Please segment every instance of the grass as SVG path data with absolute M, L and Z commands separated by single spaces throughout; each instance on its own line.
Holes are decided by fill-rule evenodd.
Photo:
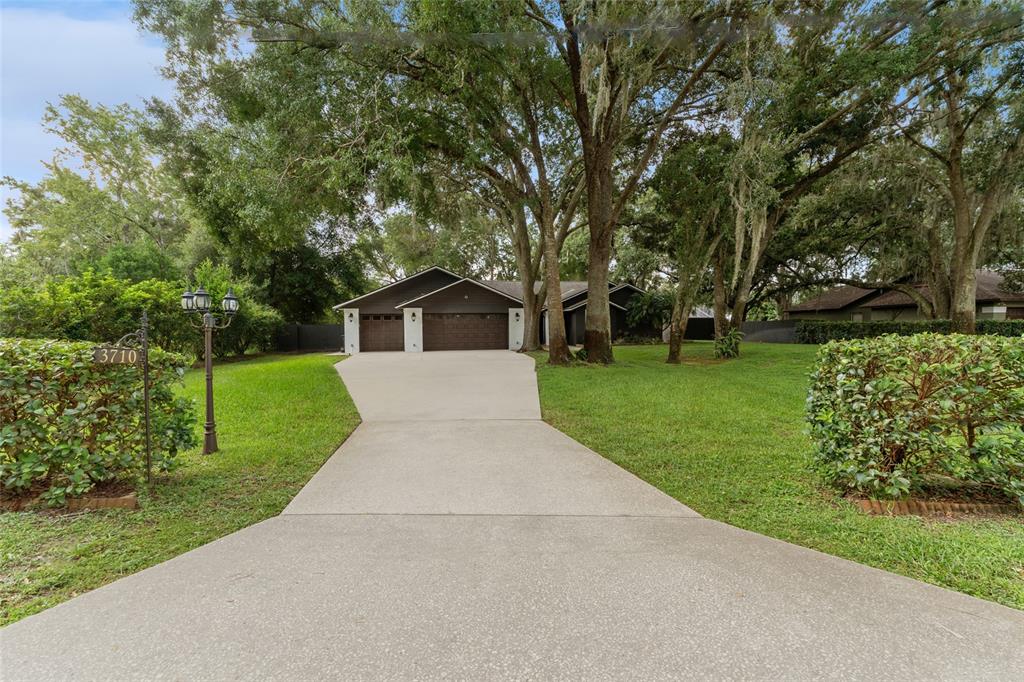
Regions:
M 665 346 L 617 347 L 615 364 L 609 367 L 575 366 L 564 368 L 548 367 L 538 355 L 538 376 L 544 418 L 558 428 L 707 517 L 818 550 L 1024 610 L 1024 524 L 1020 518 L 929 520 L 916 517 L 879 517 L 865 515 L 822 485 L 807 465 L 811 445 L 803 430 L 804 398 L 816 347 L 747 343 L 737 361 L 714 361 L 710 343 L 685 344 L 683 366 L 665 365 Z
M 220 452 L 205 457 L 198 450 L 183 454 L 177 471 L 156 477 L 152 494 L 142 494 L 141 509 L 77 513 L 0 513 L 0 625 L 7 624 L 279 513 L 358 423 L 358 414 L 333 366 L 339 358 L 323 355 L 270 356 L 216 367 L 215 394 Z M 196 399 L 201 414 L 204 380 L 201 370 L 187 373 L 182 393 Z

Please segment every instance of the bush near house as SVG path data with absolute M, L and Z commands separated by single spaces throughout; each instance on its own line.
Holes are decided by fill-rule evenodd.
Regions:
M 950 332 L 951 324 L 949 320 L 887 321 L 855 322 L 851 321 L 798 320 L 795 329 L 797 343 L 822 344 L 830 341 L 877 337 L 888 334 L 906 336 L 929 332 L 945 334 Z M 976 324 L 976 331 L 980 334 L 1013 337 L 1024 336 L 1024 320 L 979 320 Z
M 819 350 L 808 399 L 807 417 L 815 447 L 814 460 L 827 479 L 837 486 L 876 497 L 895 498 L 938 485 L 954 484 L 1000 492 L 1024 504 L 1024 340 L 984 335 L 921 334 L 912 336 L 887 335 L 871 339 L 830 342 Z
M 53 506 L 63 504 L 68 496 L 82 495 L 100 483 L 140 476 L 145 465 L 142 372 L 136 365 L 93 365 L 91 343 L 19 339 L 0 339 L 0 490 L 4 497 L 40 492 L 43 499 Z M 150 349 L 152 447 L 154 467 L 164 470 L 170 469 L 178 452 L 195 444 L 193 403 L 173 394 L 172 387 L 184 374 L 185 362 L 182 356 Z
M 854 339 L 867 339 L 888 334 L 897 334 L 901 336 L 908 336 L 930 332 L 937 334 L 948 334 L 951 328 L 948 319 L 919 319 L 903 322 L 886 319 L 875 322 L 864 322 L 834 321 L 834 319 L 801 319 L 797 323 L 797 343 L 824 343 Z M 980 319 L 975 326 L 978 334 L 989 334 L 993 336 L 1008 336 L 1017 337 L 1024 336 L 1024 319 Z

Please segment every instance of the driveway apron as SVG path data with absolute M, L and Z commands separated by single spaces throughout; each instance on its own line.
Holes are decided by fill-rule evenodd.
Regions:
M 552 678 L 877 679 L 1019 679 L 1024 666 L 1024 613 L 711 521 L 633 476 L 541 421 L 533 360 L 504 350 L 459 352 L 359 354 L 337 365 L 364 421 L 280 515 L 0 630 L 0 680 L 96 679 L 494 679 Z

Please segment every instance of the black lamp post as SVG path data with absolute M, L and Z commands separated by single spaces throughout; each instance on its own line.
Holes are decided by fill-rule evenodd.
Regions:
M 222 315 L 218 317 L 211 310 L 211 297 L 201 285 L 194 293 L 187 289 L 182 295 L 181 304 L 184 311 L 189 314 L 197 314 L 201 316 L 201 323 L 192 322 L 193 326 L 204 331 L 204 355 L 206 378 L 206 421 L 204 427 L 204 439 L 203 454 L 210 454 L 218 450 L 214 416 L 212 372 L 212 334 L 215 329 L 222 329 L 229 326 L 239 307 L 239 302 L 230 287 L 221 302 Z

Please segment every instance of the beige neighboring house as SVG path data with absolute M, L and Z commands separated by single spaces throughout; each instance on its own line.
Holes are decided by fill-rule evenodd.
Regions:
M 850 286 L 843 286 L 827 291 L 816 297 L 788 308 L 785 315 L 790 319 L 812 319 L 854 321 L 868 321 L 891 320 L 908 321 L 925 319 L 911 297 L 902 292 L 878 289 L 866 289 Z M 977 276 L 976 311 L 977 319 L 1024 319 L 1024 293 L 1009 292 L 1002 288 L 1002 275 L 991 271 L 979 270 Z M 915 285 L 916 289 L 930 300 L 930 292 L 927 285 Z

